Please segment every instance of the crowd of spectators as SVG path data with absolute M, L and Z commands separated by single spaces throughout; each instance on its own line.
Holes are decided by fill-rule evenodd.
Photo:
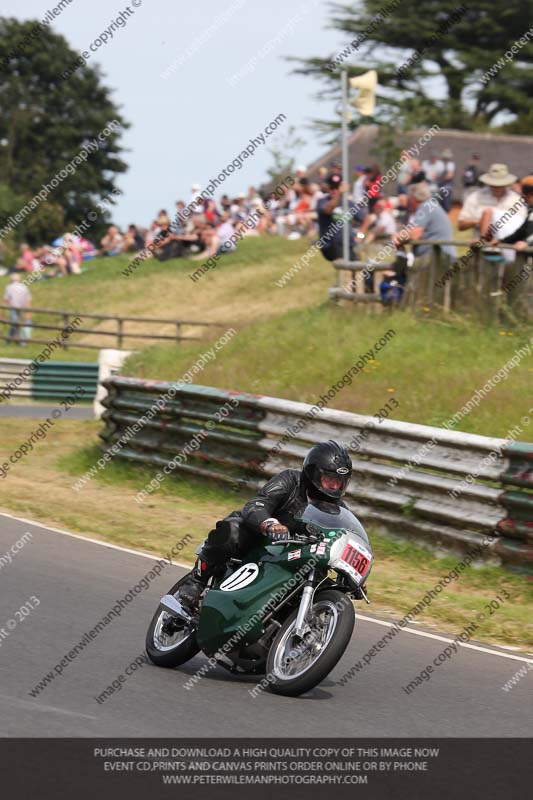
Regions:
M 428 246 L 414 244 L 417 239 L 453 240 L 451 216 L 452 197 L 456 168 L 452 152 L 447 148 L 439 154 L 430 152 L 423 162 L 403 151 L 393 193 L 386 194 L 380 164 L 359 165 L 354 168 L 352 186 L 342 181 L 342 169 L 337 162 L 321 167 L 313 178 L 309 177 L 306 168 L 302 166 L 272 190 L 260 193 L 254 186 L 234 197 L 224 194 L 217 200 L 206 195 L 199 184 L 194 184 L 187 200 L 178 200 L 173 212 L 161 209 L 147 228 L 132 224 L 124 231 L 112 224 L 96 246 L 88 240 L 67 233 L 53 244 L 31 249 L 27 243 L 21 244 L 19 259 L 6 271 L 26 273 L 25 284 L 37 278 L 80 274 L 83 260 L 99 255 L 142 254 L 142 259 L 154 257 L 160 260 L 183 257 L 205 261 L 234 251 L 240 238 L 266 234 L 283 236 L 290 240 L 306 237 L 317 239 L 324 258 L 331 261 L 343 256 L 343 224 L 336 225 L 343 217 L 343 202 L 347 203 L 350 215 L 349 232 L 349 257 L 355 259 L 362 244 L 369 245 L 381 239 L 392 243 L 402 257 L 406 243 L 412 243 L 414 256 L 424 255 Z M 478 155 L 474 153 L 462 173 L 464 203 L 458 217 L 459 230 L 472 229 L 474 237 L 493 242 L 496 228 L 501 228 L 498 241 L 516 233 L 508 225 L 494 226 L 499 218 L 532 192 L 502 165 L 493 165 L 484 174 Z M 394 284 L 388 296 L 398 299 L 401 295 L 402 270 L 384 275 L 385 281 Z M 511 240 L 517 250 L 526 246 L 528 237 L 523 233 Z M 443 246 L 443 252 L 452 260 L 457 257 L 453 246 Z M 376 289 L 371 275 L 366 281 L 366 290 L 373 293 Z M 527 203 L 523 203 L 521 211 L 523 223 Z

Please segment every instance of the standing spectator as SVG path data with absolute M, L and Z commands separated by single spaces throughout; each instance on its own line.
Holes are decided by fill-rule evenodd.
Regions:
M 449 214 L 452 206 L 452 199 L 453 185 L 456 167 L 451 150 L 446 148 L 442 153 L 441 156 L 443 166 L 442 171 L 437 180 L 439 190 L 438 195 L 438 200 L 443 209 Z
M 381 194 L 381 178 L 382 180 L 380 165 L 375 164 L 370 167 L 370 171 L 366 180 L 366 191 L 368 199 L 368 206 L 370 211 L 373 211 L 375 204 L 380 196 Z
M 356 222 L 363 223 L 367 214 L 368 199 L 367 195 L 366 186 L 367 178 L 370 173 L 370 168 L 360 165 L 355 167 L 354 173 L 355 171 L 356 178 L 353 185 L 352 196 L 356 210 L 354 218 Z
M 438 187 L 439 179 L 442 174 L 444 167 L 443 161 L 442 161 L 432 152 L 431 152 L 428 159 L 424 160 L 421 165 L 421 168 L 424 172 L 426 180 L 432 193 L 436 192 Z
M 9 307 L 9 320 L 11 324 L 7 339 L 8 342 L 18 338 L 18 344 L 25 344 L 22 340 L 25 336 L 23 323 L 30 320 L 31 294 L 29 288 L 20 282 L 20 275 L 15 273 L 11 275 L 10 282 L 6 288 L 4 295 L 4 301 Z
M 348 185 L 343 182 L 339 173 L 331 175 L 328 182 L 329 192 L 318 201 L 317 207 L 319 235 L 319 245 L 325 260 L 331 261 L 343 257 L 343 231 L 344 225 L 349 225 L 349 259 L 354 260 L 354 241 L 353 228 L 349 219 L 339 226 L 343 216 L 342 201 L 342 196 L 348 189 Z
M 462 180 L 465 191 L 463 199 L 470 190 L 478 186 L 478 181 L 481 170 L 479 165 L 480 161 L 480 155 L 474 152 L 471 156 L 470 160 L 463 171 Z
M 500 212 L 508 211 L 520 203 L 520 195 L 511 189 L 511 185 L 516 182 L 517 177 L 509 172 L 506 164 L 492 164 L 487 173 L 480 175 L 479 180 L 483 186 L 469 193 L 465 199 L 458 217 L 458 226 L 459 230 L 475 229 L 479 236 L 479 228 L 483 212 L 487 208 L 492 208 Z

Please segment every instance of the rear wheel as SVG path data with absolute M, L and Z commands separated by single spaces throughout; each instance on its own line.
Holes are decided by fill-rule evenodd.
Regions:
M 351 638 L 355 621 L 355 614 L 352 602 L 347 596 L 337 590 L 328 590 L 319 593 L 315 598 L 310 616 L 308 629 L 302 639 L 296 636 L 295 631 L 298 609 L 294 610 L 281 627 L 270 649 L 267 661 L 267 675 L 269 679 L 269 688 L 272 692 L 288 696 L 298 696 L 310 690 L 322 681 L 330 673 L 342 656 Z
M 158 666 L 171 668 L 178 666 L 186 662 L 200 651 L 196 641 L 196 629 L 177 619 L 161 608 L 158 608 L 150 624 L 146 638 L 146 651 L 151 661 Z M 177 597 L 180 588 L 190 575 L 186 575 L 172 587 L 168 593 Z

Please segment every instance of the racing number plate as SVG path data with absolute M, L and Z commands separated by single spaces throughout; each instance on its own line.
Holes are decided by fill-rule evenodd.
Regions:
M 358 584 L 362 582 L 371 565 L 372 557 L 371 553 L 352 540 L 347 543 L 341 556 L 341 562 L 340 566 L 350 573 Z

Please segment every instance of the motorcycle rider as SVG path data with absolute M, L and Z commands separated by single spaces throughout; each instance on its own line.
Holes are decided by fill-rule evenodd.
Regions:
M 212 575 L 223 571 L 228 560 L 233 557 L 242 558 L 245 553 L 260 542 L 262 537 L 267 537 L 273 543 L 278 543 L 290 538 L 290 529 L 294 527 L 296 519 L 310 501 L 324 501 L 346 507 L 342 499 L 352 475 L 352 462 L 347 448 L 330 439 L 313 446 L 305 458 L 302 470 L 287 469 L 272 477 L 240 511 L 233 512 L 217 523 L 204 542 L 195 565 L 186 582 L 180 587 L 179 597 L 186 605 L 194 608 Z

